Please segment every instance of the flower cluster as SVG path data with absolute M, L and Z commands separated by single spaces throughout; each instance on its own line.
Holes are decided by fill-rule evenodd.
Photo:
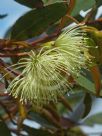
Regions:
M 28 58 L 24 58 L 19 61 L 17 68 L 23 68 L 23 69 L 20 75 L 15 78 L 10 84 L 8 88 L 10 92 L 15 98 L 19 97 L 21 102 L 26 102 L 28 101 L 33 103 L 36 105 L 40 106 L 48 103 L 51 101 L 57 102 L 57 98 L 59 95 L 63 95 L 66 91 L 67 92 L 70 85 L 68 82 L 68 77 L 69 73 L 74 75 L 77 76 L 80 72 L 81 68 L 86 66 L 86 61 L 90 58 L 84 54 L 88 51 L 88 50 L 86 33 L 83 28 L 87 26 L 75 26 L 77 27 L 73 27 L 70 29 L 66 29 L 54 42 L 54 47 L 47 50 L 44 47 L 37 53 L 33 50 L 29 53 Z

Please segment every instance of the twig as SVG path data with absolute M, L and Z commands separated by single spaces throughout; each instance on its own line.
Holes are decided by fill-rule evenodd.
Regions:
M 92 11 L 89 11 L 82 22 L 83 23 L 87 23 L 89 20 L 90 22 L 90 20 L 92 17 L 94 13 L 97 8 L 95 4 L 92 9 L 90 10 Z
M 0 101 L 0 105 L 4 108 L 10 119 L 13 124 L 16 125 L 16 124 L 13 120 L 11 115 L 9 111 L 3 102 Z
M 10 67 L 6 64 L 0 59 L 0 67 L 5 67 L 3 68 L 7 70 L 16 76 L 17 76 L 21 73 L 19 73 L 15 71 L 10 68 L 8 68 Z
M 5 54 L 1 54 L 0 52 L 0 57 L 16 57 L 27 56 L 29 54 L 25 52 L 23 53 L 22 53 L 10 54 L 12 53 Z
M 59 32 L 57 32 L 51 35 L 47 35 L 36 40 L 32 42 L 29 42 L 29 44 L 31 44 L 33 46 L 37 45 L 39 43 L 50 41 L 52 39 L 56 37 L 61 33 Z
M 66 16 L 69 16 L 73 9 L 75 5 L 76 0 L 70 0 L 70 3 L 69 3 L 67 12 L 65 16 L 64 17 L 63 16 L 59 25 L 59 29 L 61 30 L 64 26 L 66 22 Z M 73 19 L 71 18 L 70 18 L 71 20 Z
M 50 111 L 54 118 L 58 121 L 60 121 L 60 117 L 57 112 L 50 103 L 49 105 L 45 107 L 46 109 Z
M 64 106 L 68 108 L 71 112 L 73 111 L 67 100 L 66 100 L 64 96 L 59 96 L 60 102 L 62 102 Z
M 66 17 L 70 19 L 77 24 L 81 23 L 73 17 L 69 15 L 66 15 Z
M 0 93 L 0 96 L 9 96 L 9 93 Z
M 40 114 L 42 115 L 55 125 L 56 127 L 61 128 L 62 127 L 59 121 L 57 121 L 49 111 L 43 108 L 43 109 L 40 110 Z
M 102 18 L 100 18 L 94 21 L 90 21 L 86 22 L 86 25 L 89 25 L 95 27 L 99 30 L 102 30 Z

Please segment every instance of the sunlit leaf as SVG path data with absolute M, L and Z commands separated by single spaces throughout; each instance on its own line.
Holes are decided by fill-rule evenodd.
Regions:
M 43 7 L 43 3 L 42 0 L 14 0 L 17 2 L 25 6 L 32 8 L 36 8 Z
M 89 79 L 88 80 L 85 76 L 81 75 L 77 78 L 76 79 L 77 83 L 84 88 L 90 93 L 95 93 L 95 86 Z

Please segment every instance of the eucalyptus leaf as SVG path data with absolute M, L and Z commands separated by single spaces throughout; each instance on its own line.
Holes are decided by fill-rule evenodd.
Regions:
M 44 4 L 45 5 L 49 5 L 55 3 L 60 3 L 64 1 L 60 0 L 42 0 Z
M 71 14 L 73 16 L 74 16 L 78 15 L 81 10 L 84 10 L 85 11 L 93 7 L 95 3 L 95 0 L 76 0 L 75 2 L 75 6 Z
M 30 8 L 34 8 L 43 7 L 43 3 L 42 0 L 13 0 L 21 4 Z
M 96 5 L 99 7 L 100 6 L 102 6 L 102 0 L 94 0 L 96 1 Z
M 98 113 L 96 114 L 91 116 L 85 119 L 84 122 L 85 125 L 93 126 L 95 124 L 102 124 L 102 113 Z
M 79 122 L 79 121 L 82 117 L 84 113 L 85 107 L 85 106 L 83 102 L 83 97 L 74 109 L 73 112 L 69 115 L 70 119 L 75 122 Z
M 89 93 L 94 93 L 95 95 L 95 87 L 94 83 L 91 82 L 93 81 L 91 81 L 84 76 L 83 75 L 79 75 L 76 79 L 76 82 L 81 86 L 86 89 Z
M 53 24 L 57 21 L 63 16 L 66 14 L 67 8 L 63 3 L 58 3 L 50 5 L 49 5 L 45 7 L 40 9 L 32 10 L 28 12 L 23 16 L 18 19 L 14 25 L 12 29 L 11 35 L 11 39 L 22 40 L 26 40 L 33 37 L 38 35 L 42 33 L 43 32 L 45 32 L 48 27 Z
M 30 118 L 41 125 L 41 126 L 46 127 L 52 128 L 54 126 L 43 117 L 38 113 L 31 111 L 33 112 L 29 112 L 29 114 Z
M 92 98 L 90 94 L 88 93 L 85 94 L 84 102 L 85 108 L 83 116 L 83 118 L 87 116 L 91 110 L 92 104 Z
M 49 132 L 45 130 L 39 129 L 35 129 L 31 127 L 24 125 L 23 124 L 23 129 L 27 132 L 29 136 L 55 136 Z

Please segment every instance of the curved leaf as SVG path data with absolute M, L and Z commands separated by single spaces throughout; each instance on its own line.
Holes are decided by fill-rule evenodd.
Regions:
M 102 113 L 98 113 L 96 114 L 91 116 L 85 119 L 84 122 L 85 124 L 91 126 L 95 124 L 102 124 Z
M 54 135 L 47 131 L 42 129 L 35 129 L 31 127 L 24 125 L 23 124 L 23 128 L 29 135 L 30 136 L 54 136 Z
M 78 78 L 76 78 L 76 82 L 81 86 L 86 89 L 89 93 L 91 93 L 95 94 L 96 90 L 95 92 L 95 86 L 89 79 L 88 80 L 85 76 L 82 75 L 78 76 Z
M 83 113 L 83 118 L 87 116 L 89 113 L 91 109 L 92 103 L 92 98 L 90 94 L 88 93 L 86 93 L 84 98 L 84 102 L 83 100 L 85 106 L 84 115 Z
M 65 5 L 62 3 L 55 3 L 57 4 L 53 4 L 40 9 L 32 10 L 25 14 L 24 16 L 20 17 L 14 25 L 12 29 L 11 36 L 12 39 L 20 40 L 24 40 L 34 37 L 36 35 L 38 35 L 45 31 L 51 24 L 53 24 L 61 18 L 66 13 L 67 9 L 66 5 Z

